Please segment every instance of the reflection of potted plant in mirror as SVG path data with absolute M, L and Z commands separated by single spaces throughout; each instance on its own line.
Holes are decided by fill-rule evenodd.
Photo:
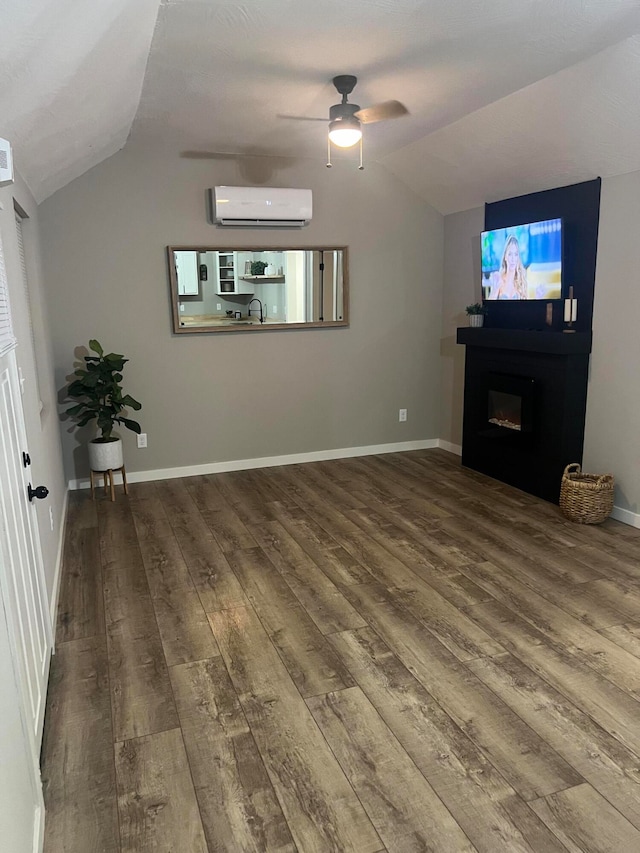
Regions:
M 68 397 L 77 401 L 74 405 L 67 409 L 65 413 L 76 419 L 79 427 L 85 426 L 95 419 L 97 427 L 102 435 L 89 441 L 89 458 L 91 471 L 104 471 L 117 469 L 123 466 L 122 443 L 119 437 L 112 434 L 116 424 L 120 424 L 138 434 L 142 431 L 139 423 L 124 416 L 122 411 L 127 408 L 140 410 L 142 406 L 137 400 L 122 392 L 122 369 L 128 360 L 121 355 L 112 353 L 104 354 L 103 348 L 97 340 L 89 340 L 89 349 L 98 355 L 85 356 L 86 368 L 79 368 L 74 371 L 75 378 L 69 385 L 67 391 Z
M 465 310 L 469 318 L 469 325 L 472 327 L 483 327 L 484 317 L 487 312 L 485 307 L 480 303 L 474 303 L 474 304 L 467 306 Z
M 264 275 L 264 272 L 267 266 L 267 263 L 262 261 L 255 261 L 251 263 L 251 275 L 255 276 L 259 276 Z

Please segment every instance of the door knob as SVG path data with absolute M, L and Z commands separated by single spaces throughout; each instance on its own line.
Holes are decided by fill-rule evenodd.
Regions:
M 50 491 L 44 486 L 39 486 L 33 489 L 30 482 L 28 488 L 28 495 L 30 503 L 35 498 L 39 499 L 43 499 L 47 497 Z

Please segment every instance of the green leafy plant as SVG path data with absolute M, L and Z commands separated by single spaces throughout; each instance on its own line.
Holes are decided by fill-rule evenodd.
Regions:
M 75 378 L 69 385 L 67 391 L 68 397 L 78 401 L 65 412 L 76 419 L 80 428 L 95 419 L 102 435 L 94 441 L 107 442 L 118 440 L 112 433 L 115 425 L 120 424 L 139 435 L 141 431 L 140 423 L 126 417 L 122 413 L 125 408 L 140 410 L 142 404 L 127 394 L 123 395 L 121 384 L 123 367 L 129 360 L 118 354 L 112 353 L 104 354 L 104 350 L 97 340 L 91 339 L 89 343 L 89 349 L 98 355 L 85 356 L 86 368 L 79 368 L 74 371 Z
M 255 276 L 264 275 L 265 270 L 267 266 L 267 263 L 262 261 L 255 261 L 251 263 L 251 275 L 257 275 Z
M 487 311 L 485 307 L 480 303 L 475 303 L 468 306 L 465 309 L 467 315 L 486 315 Z

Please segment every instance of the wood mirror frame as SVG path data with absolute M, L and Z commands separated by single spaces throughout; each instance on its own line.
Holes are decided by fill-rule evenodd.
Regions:
M 300 247 L 286 249 L 269 246 L 233 248 L 228 247 L 168 246 L 167 251 L 173 325 L 173 332 L 177 334 L 344 327 L 349 325 L 348 274 L 348 247 Z

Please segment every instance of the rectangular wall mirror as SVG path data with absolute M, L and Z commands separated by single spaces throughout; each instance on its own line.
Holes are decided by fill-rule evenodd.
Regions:
M 346 247 L 309 247 L 297 249 L 249 248 L 210 248 L 169 246 L 168 258 L 174 333 L 222 332 L 348 326 L 348 272 Z

